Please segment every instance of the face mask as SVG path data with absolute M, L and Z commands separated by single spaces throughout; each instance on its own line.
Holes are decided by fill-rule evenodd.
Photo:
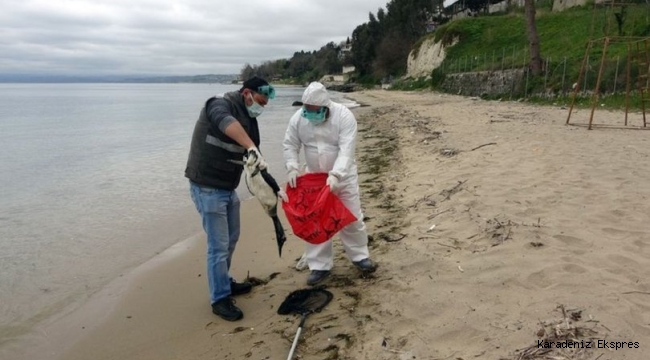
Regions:
M 307 108 L 303 106 L 301 116 L 303 117 L 313 124 L 317 125 L 322 123 L 325 121 L 326 117 L 327 108 L 322 106 L 319 110 L 313 111 L 308 110 Z
M 252 103 L 252 105 L 250 106 L 246 106 L 247 110 L 249 114 L 252 118 L 256 118 L 261 115 L 264 109 L 264 107 L 260 105 L 256 102 L 255 101 L 252 95 L 249 97 Z

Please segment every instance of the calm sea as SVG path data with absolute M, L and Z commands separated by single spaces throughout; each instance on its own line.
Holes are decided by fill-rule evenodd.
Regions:
M 203 104 L 208 97 L 239 88 L 233 85 L 187 84 L 0 84 L 0 350 L 31 330 L 41 321 L 81 303 L 114 278 L 145 262 L 172 245 L 201 231 L 199 219 L 189 197 L 187 180 L 183 176 L 193 127 Z M 291 103 L 300 99 L 303 89 L 296 87 L 279 87 L 276 99 L 269 104 L 260 119 L 263 152 L 273 175 L 284 182 L 281 143 L 290 115 L 297 109 Z M 250 196 L 245 189 L 238 189 L 243 198 Z

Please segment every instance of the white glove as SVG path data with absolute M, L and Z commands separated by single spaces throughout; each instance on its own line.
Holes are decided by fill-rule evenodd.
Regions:
M 295 188 L 297 183 L 297 178 L 299 174 L 299 171 L 295 169 L 293 169 L 288 172 L 288 178 L 287 176 L 289 186 L 292 188 Z
M 334 193 L 335 193 L 338 188 L 339 184 L 339 178 L 334 175 L 329 175 L 326 182 L 327 186 L 329 186 L 331 192 Z
M 284 190 L 280 189 L 277 193 L 277 196 L 282 199 L 283 202 L 288 202 L 289 200 L 288 196 Z
M 296 269 L 300 271 L 305 270 L 303 269 L 308 269 L 308 265 L 306 257 L 306 253 L 303 253 L 300 259 L 295 266 Z
M 258 149 L 256 147 L 252 147 L 247 150 L 247 155 L 248 157 L 252 156 L 255 158 L 255 162 L 253 164 L 254 166 L 259 168 L 261 170 L 267 169 L 268 166 Z

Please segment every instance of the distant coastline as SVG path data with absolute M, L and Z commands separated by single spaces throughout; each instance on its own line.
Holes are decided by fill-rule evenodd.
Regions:
M 16 74 L 0 74 L 0 83 L 205 83 L 230 84 L 239 80 L 239 74 L 212 74 L 184 76 L 144 76 L 140 75 L 82 76 L 44 75 Z

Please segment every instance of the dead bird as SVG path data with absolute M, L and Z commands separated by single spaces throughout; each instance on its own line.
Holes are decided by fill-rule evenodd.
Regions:
M 270 175 L 266 169 L 260 169 L 256 163 L 258 162 L 257 155 L 253 152 L 248 152 L 244 157 L 243 166 L 244 164 L 245 180 L 246 184 L 250 193 L 258 199 L 266 213 L 272 218 L 275 231 L 279 255 L 281 258 L 282 249 L 283 245 L 286 241 L 286 236 L 282 225 L 277 215 L 278 196 L 286 198 L 286 194 L 281 189 L 274 178 Z

